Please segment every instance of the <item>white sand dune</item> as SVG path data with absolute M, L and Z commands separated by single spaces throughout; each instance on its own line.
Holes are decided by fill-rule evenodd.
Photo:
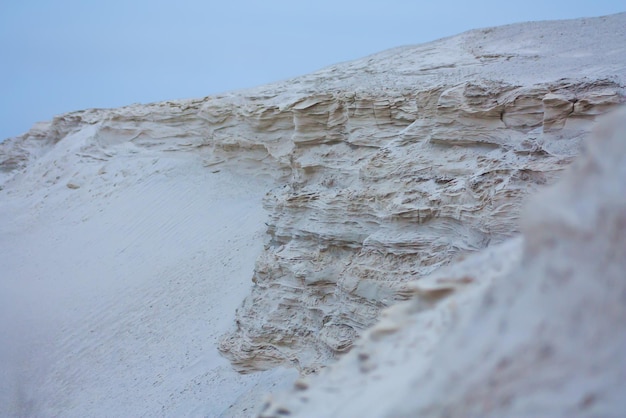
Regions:
M 236 398 L 259 384 L 259 394 L 269 391 L 282 371 L 243 376 L 235 372 L 216 350 L 216 338 L 233 324 L 235 308 L 249 291 L 251 272 L 262 245 L 265 214 L 260 201 L 268 183 L 227 171 L 211 172 L 193 155 L 171 158 L 129 154 L 99 168 L 100 177 L 112 177 L 114 187 L 100 188 L 97 184 L 111 179 L 85 178 L 81 187 L 71 190 L 62 181 L 50 188 L 41 188 L 29 177 L 2 191 L 0 220 L 0 263 L 4 280 L 0 281 L 0 322 L 3 344 L 0 410 L 1 416 L 215 416 L 225 411 Z
M 521 205 L 532 194 L 552 183 L 579 152 L 599 117 L 626 101 L 626 14 L 558 22 L 537 22 L 481 29 L 422 45 L 397 48 L 291 80 L 218 96 L 68 113 L 34 126 L 27 134 L 0 142 L 0 416 L 248 416 L 258 410 L 262 395 L 294 382 L 296 371 L 273 367 L 294 366 L 304 374 L 315 373 L 349 350 L 387 305 L 417 297 L 411 283 L 430 277 L 457 257 L 479 252 L 468 264 L 488 273 L 501 255 L 497 245 L 518 234 Z M 301 384 L 286 405 L 303 414 Z M 283 403 L 268 403 L 267 413 L 281 415 Z M 343 399 L 318 402 L 332 411 Z M 330 385 L 321 388 L 342 398 L 347 394 Z M 473 281 L 459 273 L 460 288 Z M 427 357 L 408 351 L 421 365 Z M 425 331 L 425 338 L 436 341 L 438 333 Z M 245 375 L 236 374 L 233 367 L 243 372 L 272 371 Z M 426 293 L 448 294 L 448 287 Z M 419 308 L 429 311 L 432 300 Z M 404 394 L 386 385 L 395 396 Z

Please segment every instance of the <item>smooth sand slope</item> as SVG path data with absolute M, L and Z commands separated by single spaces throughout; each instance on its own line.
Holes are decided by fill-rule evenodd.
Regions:
M 260 201 L 268 183 L 229 172 L 206 169 L 194 155 L 152 157 L 148 151 L 138 157 L 130 145 L 119 148 L 117 158 L 107 164 L 85 158 L 98 169 L 94 178 L 75 176 L 72 184 L 63 176 L 73 168 L 62 168 L 45 189 L 37 171 L 10 183 L 0 194 L 0 262 L 3 278 L 0 284 L 0 328 L 2 335 L 0 416 L 215 416 L 222 413 L 242 394 L 260 382 L 260 393 L 269 390 L 280 371 L 250 376 L 238 375 L 216 351 L 216 338 L 233 324 L 235 308 L 249 291 L 254 262 L 261 249 L 265 215 Z M 59 142 L 55 154 L 40 162 L 41 170 L 53 169 L 45 160 L 59 157 L 66 145 Z

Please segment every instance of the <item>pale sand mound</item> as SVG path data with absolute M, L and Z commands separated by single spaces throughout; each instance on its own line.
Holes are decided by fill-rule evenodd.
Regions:
M 421 330 L 406 357 L 426 365 L 440 335 L 427 328 L 447 329 L 453 315 L 434 308 L 451 293 L 468 297 L 455 300 L 459 308 L 498 277 L 506 277 L 519 261 L 520 240 L 497 246 L 518 233 L 520 208 L 527 197 L 556 180 L 576 155 L 598 117 L 626 100 L 626 13 L 599 18 L 528 23 L 476 30 L 426 44 L 393 49 L 287 81 L 218 96 L 67 113 L 0 144 L 0 258 L 3 275 L 0 285 L 1 330 L 8 343 L 2 346 L 1 408 L 28 415 L 123 415 L 247 414 L 261 390 L 269 390 L 285 373 L 237 376 L 214 350 L 220 334 L 219 348 L 242 373 L 293 365 L 305 374 L 321 369 L 351 349 L 354 339 L 377 321 L 381 309 L 418 294 Z M 482 252 L 465 260 L 469 273 L 441 269 L 457 256 Z M 392 333 L 399 325 L 387 321 L 372 331 L 376 339 Z M 363 374 L 377 365 L 373 353 L 364 353 Z M 369 415 L 389 404 L 364 404 Z M 388 386 L 386 400 L 404 393 Z M 394 361 L 400 371 L 411 370 L 404 361 Z M 365 399 L 378 399 L 383 392 L 374 390 Z M 453 276 L 422 279 L 434 272 Z
M 96 162 L 99 171 L 92 177 L 61 178 L 46 188 L 38 186 L 39 176 L 20 177 L 0 193 L 0 262 L 4 279 L 0 283 L 0 331 L 3 336 L 0 359 L 0 416 L 218 416 L 245 393 L 251 402 L 259 402 L 254 393 L 266 393 L 285 372 L 280 370 L 251 376 L 238 375 L 216 350 L 217 337 L 233 325 L 235 308 L 249 291 L 254 262 L 262 248 L 265 214 L 260 201 L 269 182 L 225 171 L 208 170 L 197 157 L 137 154 L 121 148 L 116 158 L 108 163 Z M 57 159 L 67 144 L 59 143 L 55 150 Z M 50 168 L 44 160 L 40 166 Z

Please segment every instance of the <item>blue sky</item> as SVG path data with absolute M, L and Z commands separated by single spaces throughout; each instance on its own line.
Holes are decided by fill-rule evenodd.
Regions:
M 100 1 L 76 0 L 0 0 L 0 139 L 26 132 L 34 122 L 51 119 L 56 114 L 92 107 L 112 107 L 170 99 L 199 97 L 235 89 L 250 87 L 311 72 L 328 65 L 357 58 L 396 46 L 420 43 L 459 33 L 469 29 L 532 20 L 562 19 L 603 15 L 626 11 L 624 0 L 565 0 L 481 1 L 441 0 L 430 2 L 402 0 L 343 0 L 290 1 L 286 0 L 246 1 L 181 0 L 173 1 L 149 0 Z

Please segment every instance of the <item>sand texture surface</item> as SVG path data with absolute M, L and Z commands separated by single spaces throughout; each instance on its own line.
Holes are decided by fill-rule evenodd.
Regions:
M 397 48 L 286 81 L 210 97 L 71 112 L 35 125 L 27 134 L 0 142 L 0 415 L 47 416 L 253 416 L 262 409 L 264 394 L 290 388 L 297 376 L 314 375 L 340 357 L 339 371 L 316 383 L 299 379 L 295 390 L 266 403 L 263 415 L 278 416 L 285 411 L 306 416 L 436 416 L 440 412 L 459 417 L 468 405 L 470 416 L 497 416 L 501 413 L 554 412 L 564 397 L 568 388 L 541 403 L 530 390 L 521 405 L 506 397 L 523 387 L 502 385 L 488 406 L 485 393 L 450 388 L 456 380 L 452 367 L 472 382 L 501 381 L 514 356 L 529 368 L 543 351 L 508 351 L 537 328 L 532 315 L 525 331 L 503 339 L 489 359 L 481 370 L 471 369 L 489 341 L 498 340 L 493 327 L 479 328 L 473 321 L 513 323 L 536 303 L 553 304 L 551 291 L 524 289 L 521 278 L 530 268 L 539 288 L 548 287 L 564 259 L 576 253 L 583 264 L 605 255 L 600 237 L 597 251 L 582 245 L 577 234 L 542 216 L 572 218 L 574 214 L 536 203 L 535 215 L 521 215 L 532 196 L 555 184 L 579 154 L 604 116 L 618 109 L 626 97 L 626 13 L 599 18 L 527 23 L 475 30 L 426 44 Z M 603 207 L 605 194 L 624 192 L 617 183 L 602 196 L 602 179 L 580 185 L 579 201 L 555 192 L 554 208 L 590 211 L 576 222 L 598 222 L 597 231 L 610 231 L 596 217 L 622 206 Z M 606 406 L 618 405 L 606 386 L 572 394 L 592 417 L 606 392 Z M 436 395 L 408 402 L 408 390 L 423 390 L 417 379 L 432 380 L 425 364 L 435 360 L 444 365 L 429 389 Z M 572 293 L 562 293 L 563 304 L 541 314 L 569 317 L 578 305 Z M 493 292 L 493 308 L 483 318 L 467 311 Z M 602 271 L 596 263 L 571 273 L 575 284 Z M 551 344 L 558 371 L 571 368 L 571 357 L 559 357 L 561 344 Z M 565 324 L 546 322 L 545 329 L 568 340 Z M 347 404 L 345 399 L 374 399 L 384 392 L 390 402 Z M 549 249 L 545 233 L 572 244 Z M 607 340 L 606 360 L 615 360 L 616 340 Z M 624 149 L 607 145 L 605 152 L 617 158 Z M 481 328 L 481 343 L 463 335 Z M 512 288 L 529 293 L 516 303 Z M 318 387 L 305 396 L 297 392 L 310 385 Z M 521 386 L 537 383 L 520 377 Z M 302 396 L 317 400 L 306 406 Z

